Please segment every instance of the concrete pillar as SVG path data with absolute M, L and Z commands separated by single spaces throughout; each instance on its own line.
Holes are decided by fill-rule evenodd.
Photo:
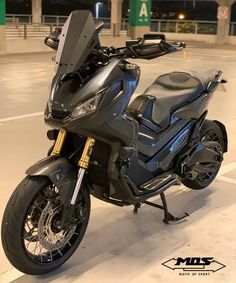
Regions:
M 119 36 L 120 34 L 121 27 L 122 15 L 122 4 L 123 0 L 111 0 L 111 27 L 113 36 Z
M 228 11 L 228 17 L 223 19 L 218 17 L 217 34 L 217 43 L 223 44 L 228 42 L 229 31 L 230 27 L 231 14 L 231 10 L 232 4 L 236 1 L 234 0 L 217 0 L 218 6 L 219 4 L 218 10 L 220 6 L 221 7 L 227 7 Z
M 129 20 L 129 33 L 132 39 L 136 39 L 139 37 L 143 37 L 144 34 L 150 32 L 150 28 L 151 22 L 150 24 L 151 16 L 151 0 L 129 0 L 130 9 Z
M 38 25 L 42 23 L 42 0 L 32 0 L 32 23 Z
M 6 5 L 5 0 L 0 0 L 0 54 L 5 54 L 6 52 L 6 42 L 5 25 L 5 21 L 6 9 Z

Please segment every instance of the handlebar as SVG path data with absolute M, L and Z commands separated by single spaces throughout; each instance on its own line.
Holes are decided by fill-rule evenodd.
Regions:
M 96 49 L 92 54 L 97 56 L 100 60 L 105 62 L 114 57 L 133 58 L 149 59 L 153 59 L 164 55 L 168 53 L 172 53 L 185 48 L 185 42 L 173 43 L 169 43 L 164 40 L 163 37 L 150 35 L 144 35 L 144 38 L 138 38 L 137 40 L 133 40 L 127 41 L 125 47 L 117 48 L 108 48 Z M 45 44 L 51 48 L 57 51 L 59 44 L 59 39 L 61 32 L 61 28 L 56 28 L 50 35 L 45 38 Z
M 162 40 L 151 40 L 143 38 L 140 38 L 136 40 L 127 41 L 125 47 L 117 48 L 116 50 L 115 48 L 111 49 L 111 57 L 117 56 L 124 57 L 134 58 L 149 59 L 153 59 L 164 55 L 168 53 L 172 53 L 181 50 L 186 46 L 184 42 L 174 43 L 169 43 L 161 39 Z

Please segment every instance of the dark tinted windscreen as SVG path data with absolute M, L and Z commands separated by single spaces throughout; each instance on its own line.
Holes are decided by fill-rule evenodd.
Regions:
M 56 58 L 56 70 L 55 70 L 57 74 L 63 74 L 70 73 L 76 71 L 81 67 L 93 48 L 99 45 L 99 40 L 94 21 L 92 15 L 89 11 L 85 11 L 73 11 L 68 18 L 62 30 L 61 36 Z

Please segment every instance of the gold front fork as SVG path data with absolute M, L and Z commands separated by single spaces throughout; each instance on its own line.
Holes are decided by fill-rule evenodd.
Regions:
M 93 147 L 95 143 L 95 139 L 88 137 L 86 143 L 81 157 L 78 163 L 78 165 L 80 168 L 87 169 L 89 165 L 90 156 L 92 152 Z M 61 129 L 58 134 L 53 150 L 51 154 L 52 155 L 57 155 L 57 156 L 61 154 L 61 151 L 65 141 L 67 135 L 67 131 L 65 129 Z
M 52 155 L 56 155 L 56 156 L 60 155 L 61 151 L 65 141 L 65 139 L 67 135 L 67 131 L 65 129 L 61 129 L 58 134 L 53 150 L 51 154 Z
M 78 163 L 79 168 L 78 173 L 77 180 L 74 191 L 72 197 L 71 201 L 71 205 L 75 205 L 80 188 L 82 183 L 85 172 L 89 165 L 89 162 L 90 158 L 95 142 L 94 138 L 88 137 L 86 143 L 81 157 Z
M 86 141 L 84 149 L 81 157 L 78 163 L 79 168 L 78 173 L 77 180 L 70 204 L 75 205 L 77 198 L 83 179 L 85 172 L 89 165 L 90 157 L 95 143 L 95 139 L 88 137 Z M 67 131 L 63 128 L 58 134 L 57 139 L 55 143 L 54 148 L 51 155 L 58 156 L 61 154 L 61 151 L 65 141 L 65 139 L 67 135 Z
M 78 165 L 80 168 L 87 169 L 89 165 L 90 156 L 92 152 L 94 144 L 95 144 L 95 139 L 94 139 L 90 137 L 88 137 L 86 143 L 81 157 L 78 163 Z

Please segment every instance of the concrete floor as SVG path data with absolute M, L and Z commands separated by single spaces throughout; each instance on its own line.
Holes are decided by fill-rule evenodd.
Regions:
M 161 73 L 188 68 L 210 68 L 215 67 L 224 71 L 224 76 L 229 82 L 226 87 L 227 92 L 218 91 L 211 102 L 208 117 L 212 119 L 218 119 L 226 125 L 229 136 L 229 152 L 225 157 L 222 169 L 216 181 L 208 189 L 201 191 L 192 191 L 183 187 L 170 189 L 167 195 L 171 212 L 179 215 L 187 210 L 191 215 L 186 222 L 170 225 L 163 225 L 162 220 L 162 213 L 150 207 L 143 207 L 138 215 L 134 216 L 131 207 L 120 208 L 92 199 L 92 212 L 87 232 L 81 245 L 70 260 L 62 267 L 54 273 L 38 277 L 34 277 L 22 274 L 14 269 L 7 260 L 0 244 L 0 282 L 104 282 L 133 282 L 137 283 L 150 282 L 204 282 L 236 282 L 236 228 L 234 216 L 236 212 L 236 123 L 235 100 L 236 78 L 236 49 L 223 48 L 219 49 L 206 46 L 191 46 L 181 52 L 150 61 L 135 60 L 141 67 L 142 73 L 140 84 L 136 93 L 140 94 Z M 46 104 L 48 93 L 48 86 L 53 75 L 53 64 L 51 60 L 52 53 L 43 53 L 39 54 L 11 55 L 0 57 L 0 154 L 1 158 L 0 173 L 0 222 L 7 201 L 16 186 L 23 177 L 26 167 L 45 156 L 50 144 L 46 137 L 47 128 L 44 124 L 42 112 Z M 160 264 L 172 257 L 210 256 L 227 266 L 218 272 L 203 276 L 192 275 L 180 276 L 178 272 L 165 267 Z

